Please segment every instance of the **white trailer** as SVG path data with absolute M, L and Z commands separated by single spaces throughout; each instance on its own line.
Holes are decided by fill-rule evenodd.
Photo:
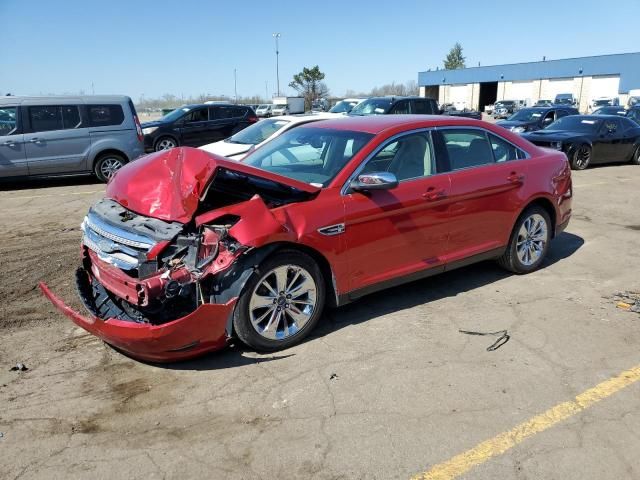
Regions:
M 305 103 L 303 97 L 274 97 L 272 102 L 274 106 L 286 106 L 286 113 L 283 112 L 282 114 L 299 114 L 305 112 Z

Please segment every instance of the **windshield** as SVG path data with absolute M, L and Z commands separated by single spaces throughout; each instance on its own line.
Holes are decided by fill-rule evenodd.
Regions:
M 264 141 L 290 122 L 286 120 L 274 119 L 264 119 L 244 129 L 224 141 L 230 143 L 252 145 L 258 144 Z
M 522 109 L 517 112 L 509 117 L 507 120 L 512 121 L 534 122 L 539 120 L 542 115 L 542 112 L 536 109 Z
M 610 105 L 611 103 L 611 101 L 607 99 L 600 99 L 598 100 L 594 100 L 593 103 L 594 106 L 601 106 Z
M 357 104 L 357 102 L 349 102 L 342 100 L 344 101 L 339 101 L 336 105 L 329 110 L 330 113 L 349 113 Z
M 263 104 L 258 106 L 258 109 L 265 110 L 263 109 L 267 109 L 272 105 L 264 104 Z
M 355 115 L 372 115 L 385 114 L 388 110 L 392 104 L 392 100 L 387 98 L 379 98 L 375 99 L 369 99 L 362 102 L 355 106 L 349 113 Z
M 348 162 L 374 135 L 367 133 L 311 127 L 303 127 L 289 130 L 247 156 L 244 163 L 275 173 L 297 180 L 318 186 L 327 186 Z
M 555 121 L 546 127 L 545 130 L 562 130 L 578 132 L 595 132 L 600 126 L 602 122 L 600 119 L 596 119 L 578 116 L 572 115 L 574 116 L 567 116 Z
M 188 112 L 190 111 L 190 108 L 186 107 L 181 107 L 183 108 L 178 108 L 167 114 L 160 119 L 162 121 L 168 122 L 172 122 L 180 118 Z

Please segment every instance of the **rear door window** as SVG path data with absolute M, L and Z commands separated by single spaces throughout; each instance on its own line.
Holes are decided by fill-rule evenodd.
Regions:
M 209 120 L 209 114 L 207 108 L 202 108 L 193 110 L 187 114 L 184 118 L 186 123 L 204 122 Z
M 486 133 L 482 130 L 458 128 L 440 130 L 449 162 L 452 171 L 491 164 L 495 163 L 493 149 L 488 140 Z
M 431 103 L 427 101 L 421 100 L 415 100 L 413 103 L 413 109 L 412 113 L 419 114 L 433 114 L 434 112 Z
M 28 111 L 32 132 L 39 132 L 59 130 L 64 129 L 63 124 L 61 108 L 60 106 L 29 106 Z
M 389 113 L 392 114 L 409 114 L 410 112 L 409 105 L 409 101 L 407 100 L 402 100 L 396 103 L 396 104 Z
M 122 107 L 119 105 L 87 105 L 89 126 L 95 127 L 104 126 L 119 125 L 123 123 L 124 119 L 124 113 Z
M 234 112 L 235 108 L 231 107 L 216 107 L 211 109 L 211 115 L 212 113 L 211 119 L 219 120 L 233 118 L 234 116 Z

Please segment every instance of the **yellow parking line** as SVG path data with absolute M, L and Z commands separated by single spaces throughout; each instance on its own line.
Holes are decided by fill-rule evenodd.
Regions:
M 640 364 L 610 379 L 605 381 L 575 397 L 575 399 L 557 405 L 525 422 L 520 424 L 513 428 L 479 444 L 473 448 L 431 468 L 427 471 L 413 476 L 411 480 L 451 480 L 463 474 L 494 457 L 503 453 L 522 442 L 529 437 L 541 432 L 570 417 L 588 408 L 628 386 L 640 380 Z
M 40 195 L 26 196 L 9 196 L 4 198 L 11 199 L 28 199 L 41 198 L 56 197 L 74 195 L 79 195 L 99 193 L 103 193 L 105 190 L 98 190 L 96 191 L 88 191 L 74 192 L 55 194 Z

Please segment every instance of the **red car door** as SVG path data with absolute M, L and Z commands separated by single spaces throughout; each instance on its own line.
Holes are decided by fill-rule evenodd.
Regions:
M 448 237 L 447 207 L 450 182 L 448 173 L 438 174 L 435 170 L 435 163 L 429 131 L 425 131 L 396 137 L 382 146 L 365 164 L 358 175 L 376 172 L 393 172 L 399 180 L 398 187 L 388 190 L 374 190 L 367 192 L 350 191 L 344 196 L 345 220 L 345 238 L 350 275 L 350 290 L 358 290 L 399 277 L 412 274 L 431 267 L 443 269 Z
M 523 184 L 526 178 L 528 162 L 518 160 L 526 157 L 524 152 L 500 137 L 479 128 L 443 128 L 434 134 L 434 141 L 442 143 L 437 153 L 446 152 L 451 171 L 450 205 L 448 210 L 449 220 L 449 234 L 448 251 L 445 256 L 447 263 L 455 262 L 476 255 L 491 251 L 507 244 L 513 225 L 514 217 L 521 209 L 525 200 L 522 195 Z

